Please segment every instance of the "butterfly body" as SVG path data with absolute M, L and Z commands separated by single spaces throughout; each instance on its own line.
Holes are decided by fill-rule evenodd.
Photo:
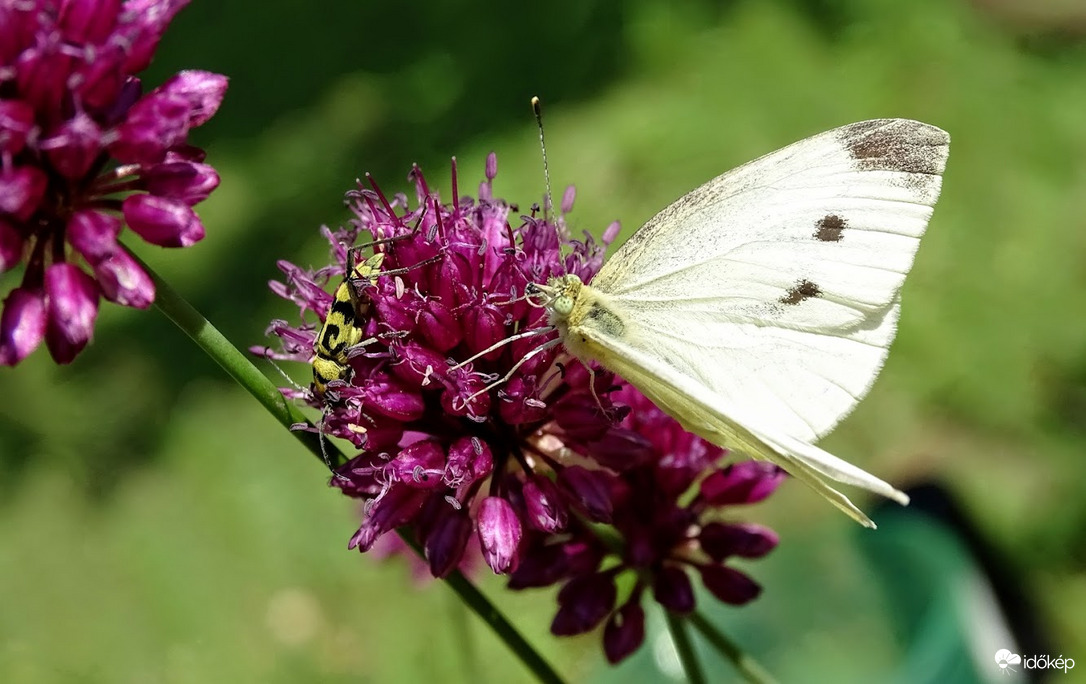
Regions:
M 628 240 L 587 285 L 567 274 L 542 287 L 551 320 L 568 352 L 586 362 L 595 361 L 624 378 L 693 433 L 726 448 L 779 464 L 865 526 L 874 524 L 827 481 L 845 482 L 906 503 L 907 497 L 887 483 L 815 446 L 866 394 L 882 366 L 896 330 L 902 286 L 940 190 L 950 137 L 938 128 L 915 121 L 888 119 L 855 123 L 803 140 L 717 177 L 663 209 Z

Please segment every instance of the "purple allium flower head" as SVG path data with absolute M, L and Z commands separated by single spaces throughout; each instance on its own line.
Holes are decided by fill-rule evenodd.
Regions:
M 226 77 L 202 71 L 183 71 L 147 94 L 136 74 L 147 66 L 162 35 L 172 18 L 190 0 L 5 0 L 0 3 L 0 273 L 26 263 L 21 285 L 7 294 L 0 322 L 0 364 L 15 365 L 45 340 L 55 361 L 68 364 L 86 345 L 92 336 L 100 296 L 124 306 L 147 308 L 155 298 L 152 280 L 117 240 L 125 222 L 146 241 L 163 246 L 189 246 L 204 237 L 204 227 L 191 207 L 204 199 L 219 184 L 215 170 L 203 163 L 203 152 L 186 144 L 189 131 L 207 121 L 216 111 L 226 90 Z
M 313 317 L 298 326 L 275 320 L 268 331 L 280 339 L 281 349 L 253 348 L 261 356 L 312 364 L 314 343 L 333 302 L 327 281 L 339 282 L 347 268 L 347 246 L 379 240 L 384 275 L 354 278 L 361 344 L 347 355 L 350 371 L 323 391 L 283 388 L 284 395 L 303 399 L 322 411 L 322 432 L 351 441 L 360 453 L 337 469 L 332 485 L 366 502 L 364 519 L 348 546 L 365 551 L 392 529 L 408 526 L 419 542 L 435 577 L 453 570 L 476 538 L 488 565 L 517 589 L 561 584 L 552 632 L 565 635 L 582 633 L 604 625 L 604 651 L 614 663 L 636 650 L 644 638 L 643 597 L 652 596 L 669 610 L 688 613 L 695 605 L 692 578 L 697 575 L 714 595 L 735 604 L 751 600 L 759 586 L 726 562 L 765 555 L 778 541 L 769 529 L 729 521 L 727 506 L 752 502 L 768 495 L 782 480 L 782 470 L 756 463 L 726 463 L 725 451 L 687 432 L 632 387 L 604 369 L 591 370 L 564 353 L 547 323 L 545 310 L 524 298 L 527 285 L 570 272 L 588 281 L 601 266 L 603 248 L 587 235 L 583 241 L 567 240 L 564 219 L 551 220 L 537 211 L 517 217 L 514 207 L 492 195 L 498 160 L 490 155 L 478 199 L 457 196 L 454 161 L 452 202 L 443 204 L 416 167 L 410 175 L 415 197 L 386 196 L 373 181 L 347 194 L 354 217 L 346 228 L 322 231 L 331 242 L 335 263 L 315 271 L 280 262 L 285 281 L 271 283 L 272 290 Z M 561 202 L 564 212 L 572 208 L 574 193 L 569 189 Z M 608 243 L 618 232 L 614 225 L 605 231 Z M 634 582 L 617 582 L 626 573 Z

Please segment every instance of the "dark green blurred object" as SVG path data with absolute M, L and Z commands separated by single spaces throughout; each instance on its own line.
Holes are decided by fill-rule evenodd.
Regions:
M 1056 657 L 1023 589 L 1024 582 L 1015 580 L 1016 572 L 983 535 L 946 490 L 938 484 L 923 484 L 907 490 L 912 500 L 909 508 L 883 505 L 873 512 L 880 526 L 877 534 L 858 535 L 858 546 L 868 558 L 886 594 L 894 626 L 906 655 L 893 681 L 908 682 L 991 682 L 1006 674 L 1015 675 L 1011 681 L 1045 681 L 1047 670 L 1025 669 L 1021 662 L 1002 672 L 994 657 L 1003 648 L 1017 654 L 1049 654 Z

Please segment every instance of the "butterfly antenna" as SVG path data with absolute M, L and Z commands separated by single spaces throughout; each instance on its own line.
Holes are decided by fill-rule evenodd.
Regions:
M 553 209 L 553 203 L 547 156 L 546 152 L 544 130 L 542 118 L 541 100 L 537 97 L 533 97 L 531 101 L 534 115 L 538 126 L 543 165 L 546 192 L 543 210 L 544 216 L 544 220 L 547 220 L 549 210 Z

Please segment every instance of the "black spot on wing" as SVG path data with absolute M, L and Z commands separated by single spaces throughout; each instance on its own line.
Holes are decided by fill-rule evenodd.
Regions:
M 816 224 L 816 229 L 813 237 L 824 242 L 837 242 L 842 240 L 842 232 L 848 223 L 841 217 L 834 214 L 829 214 L 820 219 Z
M 821 290 L 817 284 L 809 280 L 804 279 L 799 281 L 778 301 L 783 304 L 790 305 L 796 305 L 809 298 L 821 296 Z
M 910 120 L 882 119 L 856 123 L 839 129 L 838 133 L 839 139 L 862 170 L 884 170 L 915 174 L 941 174 L 945 165 L 949 136 L 943 131 L 933 126 Z

